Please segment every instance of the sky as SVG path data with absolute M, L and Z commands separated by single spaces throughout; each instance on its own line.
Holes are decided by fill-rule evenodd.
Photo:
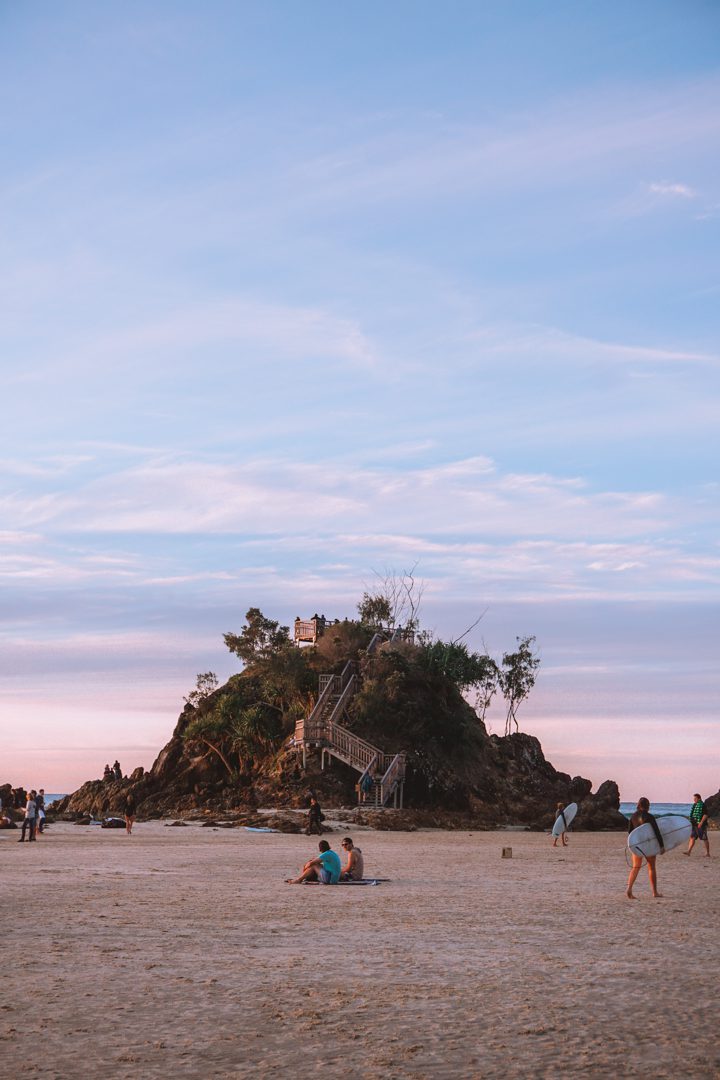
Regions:
M 221 635 L 240 629 L 251 605 L 286 624 L 299 615 L 349 616 L 380 573 L 410 569 L 424 582 L 422 623 L 440 637 L 456 637 L 482 615 L 466 642 L 499 658 L 520 636 L 535 635 L 542 662 L 537 684 L 517 715 L 558 770 L 619 783 L 623 799 L 685 800 L 719 790 L 720 429 L 720 7 L 710 0 L 569 3 L 368 0 L 362 4 L 282 1 L 0 4 L 0 781 L 70 792 L 118 756 L 124 769 L 152 765 L 200 671 L 237 671 Z M 496 702 L 487 719 L 502 734 L 503 708 Z

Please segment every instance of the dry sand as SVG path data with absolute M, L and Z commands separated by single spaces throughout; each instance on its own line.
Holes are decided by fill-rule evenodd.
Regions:
M 658 862 L 662 900 L 651 900 L 645 871 L 637 883 L 638 902 L 625 900 L 624 836 L 617 834 L 574 834 L 567 850 L 553 850 L 547 836 L 522 832 L 399 834 L 354 831 L 369 873 L 393 879 L 378 887 L 287 886 L 282 880 L 316 849 L 316 838 L 165 826 L 141 822 L 133 835 L 61 823 L 35 845 L 17 845 L 18 832 L 0 834 L 3 912 L 3 1002 L 0 1008 L 0 1057 L 7 1077 L 99 1078 L 266 1077 L 718 1077 L 720 1065 L 713 1001 L 719 956 L 720 860 L 671 853 Z M 343 826 L 327 837 L 338 851 Z M 500 849 L 511 845 L 514 857 L 503 861 Z

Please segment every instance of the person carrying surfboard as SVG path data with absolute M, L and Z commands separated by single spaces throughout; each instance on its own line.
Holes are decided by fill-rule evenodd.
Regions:
M 655 817 L 650 811 L 650 804 L 648 798 L 642 797 L 638 800 L 636 811 L 628 821 L 628 833 L 646 823 L 650 824 L 660 847 L 660 854 L 664 853 L 664 841 Z M 643 857 L 632 852 L 632 865 L 628 879 L 626 894 L 629 899 L 636 899 L 632 890 L 642 865 Z M 656 855 L 647 855 L 646 859 L 653 898 L 661 898 L 662 894 L 657 891 Z
M 562 830 L 559 836 L 554 834 L 553 845 L 555 848 L 558 844 L 558 840 L 561 840 L 563 847 L 568 845 L 567 837 L 568 823 L 565 816 L 565 804 L 561 802 L 557 802 L 556 809 L 555 820 L 557 824 L 558 818 L 562 818 Z

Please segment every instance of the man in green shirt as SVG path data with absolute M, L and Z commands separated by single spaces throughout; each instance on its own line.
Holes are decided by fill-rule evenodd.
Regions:
M 693 796 L 693 805 L 691 809 L 690 816 L 692 824 L 692 832 L 688 849 L 685 854 L 690 855 L 694 846 L 695 842 L 699 839 L 704 843 L 706 851 L 705 857 L 710 857 L 709 842 L 707 834 L 707 826 L 708 816 L 705 810 L 705 805 L 699 794 L 695 793 Z

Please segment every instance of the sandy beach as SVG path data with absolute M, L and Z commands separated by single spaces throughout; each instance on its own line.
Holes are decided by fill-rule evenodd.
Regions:
M 457 833 L 353 833 L 370 874 L 393 879 L 378 887 L 287 886 L 283 880 L 316 850 L 317 838 L 205 828 L 171 828 L 156 822 L 137 824 L 134 835 L 66 824 L 53 825 L 41 842 L 19 846 L 17 831 L 0 834 L 5 930 L 3 938 L 5 993 L 0 1010 L 0 1053 L 6 1076 L 84 1078 L 385 1076 L 408 1078 L 463 1077 L 714 1077 L 720 1075 L 720 1052 L 712 1003 L 712 973 L 719 967 L 720 860 L 671 853 L 658 862 L 662 900 L 651 900 L 644 869 L 633 904 L 623 896 L 627 871 L 622 834 L 575 834 L 566 850 L 553 850 L 546 835 L 523 832 Z M 336 851 L 344 829 L 327 835 Z M 502 846 L 512 846 L 513 859 L 501 859 Z

